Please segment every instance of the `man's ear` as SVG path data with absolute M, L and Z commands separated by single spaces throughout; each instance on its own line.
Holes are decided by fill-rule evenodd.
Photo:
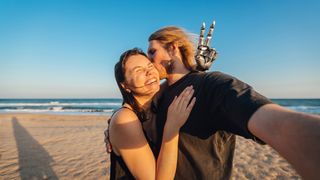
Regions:
M 170 45 L 169 43 L 168 50 L 169 55 L 173 56 L 177 56 L 178 52 L 178 45 L 175 43 L 171 43 Z

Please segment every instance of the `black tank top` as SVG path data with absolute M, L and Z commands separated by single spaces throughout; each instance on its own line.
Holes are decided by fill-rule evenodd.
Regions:
M 110 170 L 110 180 L 128 180 L 135 179 L 128 168 L 121 156 L 116 155 L 113 151 L 110 154 L 111 167 Z M 156 143 L 151 140 L 147 135 L 145 130 L 143 127 L 143 131 L 145 136 L 152 151 L 155 156 L 156 158 L 158 154 L 158 153 L 156 150 Z M 119 110 L 122 108 L 126 108 L 131 110 L 133 110 L 127 107 L 123 106 L 122 106 Z M 112 115 L 109 120 L 108 123 L 110 123 L 110 121 L 113 115 Z M 142 128 L 144 122 L 139 121 L 142 123 Z

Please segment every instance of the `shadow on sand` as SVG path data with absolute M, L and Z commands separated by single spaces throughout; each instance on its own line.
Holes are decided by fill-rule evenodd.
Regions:
M 47 151 L 37 142 L 19 122 L 14 116 L 12 119 L 13 128 L 17 146 L 19 158 L 19 167 L 20 175 L 21 179 L 49 179 L 59 179 L 55 173 L 49 164 L 54 161 Z

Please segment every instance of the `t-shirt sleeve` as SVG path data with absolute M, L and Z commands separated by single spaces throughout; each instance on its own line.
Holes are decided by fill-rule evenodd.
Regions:
M 219 97 L 219 105 L 217 106 L 218 112 L 223 121 L 221 124 L 222 129 L 228 131 L 246 138 L 252 139 L 261 144 L 265 143 L 256 137 L 249 131 L 248 126 L 248 122 L 251 117 L 261 106 L 272 103 L 269 99 L 256 92 L 252 87 L 245 83 L 229 75 L 221 73 L 215 73 L 215 88 L 217 88 L 217 92 Z M 214 99 L 211 101 L 215 101 Z

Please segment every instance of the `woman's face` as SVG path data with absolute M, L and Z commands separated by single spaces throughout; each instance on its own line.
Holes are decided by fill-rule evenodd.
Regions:
M 134 93 L 132 94 L 143 96 L 149 95 L 153 95 L 157 92 L 158 92 L 160 87 L 159 74 L 157 70 L 154 66 L 149 59 L 142 55 L 133 55 L 128 58 L 124 66 L 125 72 L 125 81 L 123 85 L 125 89 L 129 89 Z

